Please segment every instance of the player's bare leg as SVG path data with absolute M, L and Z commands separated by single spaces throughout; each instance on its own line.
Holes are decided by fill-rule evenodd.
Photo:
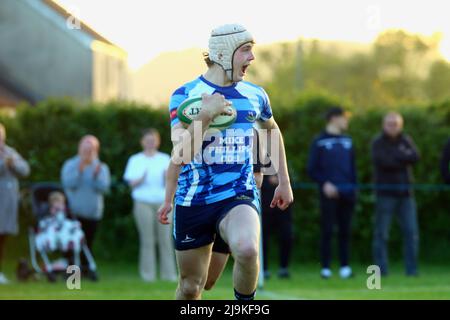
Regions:
M 201 294 L 207 278 L 208 269 L 211 256 L 211 252 L 212 244 L 210 244 L 199 248 L 181 251 L 177 250 L 176 255 L 179 271 L 179 283 L 176 292 L 176 300 L 196 300 L 201 298 Z
M 221 235 L 225 241 L 229 246 L 235 261 L 233 273 L 233 280 L 235 291 L 243 295 L 253 295 L 256 289 L 259 271 L 259 251 L 260 223 L 258 214 L 254 208 L 248 205 L 238 205 L 231 210 L 220 223 L 219 227 Z
M 209 267 L 207 279 L 204 289 L 209 290 L 214 286 L 216 282 L 219 278 L 222 273 L 224 269 L 229 256 L 230 255 L 225 253 L 215 252 L 213 250 L 212 254 Z

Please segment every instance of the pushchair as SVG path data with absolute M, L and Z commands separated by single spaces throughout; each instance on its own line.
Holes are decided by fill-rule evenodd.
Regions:
M 66 271 L 69 264 L 74 264 L 80 267 L 80 255 L 84 254 L 88 263 L 87 270 L 83 267 L 83 272 L 90 279 L 94 281 L 97 280 L 96 263 L 85 241 L 84 234 L 79 223 L 69 211 L 63 221 L 69 225 L 69 231 L 64 230 L 72 234 L 76 231 L 77 237 L 69 237 L 69 241 L 63 247 L 58 240 L 58 246 L 51 247 L 40 244 L 40 226 L 50 214 L 48 199 L 51 192 L 58 191 L 64 194 L 62 187 L 58 183 L 50 182 L 34 183 L 31 188 L 31 202 L 33 215 L 37 222 L 34 226 L 30 226 L 28 231 L 31 263 L 33 269 L 36 274 L 44 274 L 50 282 L 55 282 L 58 273 L 62 273 L 66 275 Z M 68 259 L 63 258 L 56 262 L 51 262 L 48 256 L 49 252 L 58 252 Z M 40 267 L 38 261 L 38 254 L 43 262 L 43 268 Z M 18 271 L 18 278 L 20 273 L 22 277 L 27 273 Z M 23 259 L 21 262 L 23 270 Z M 18 268 L 20 270 L 20 263 Z

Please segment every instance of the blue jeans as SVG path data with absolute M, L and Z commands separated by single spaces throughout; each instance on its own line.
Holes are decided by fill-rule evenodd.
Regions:
M 387 275 L 388 271 L 388 253 L 387 244 L 389 237 L 389 232 L 392 216 L 395 212 L 397 216 L 403 236 L 405 267 L 407 275 L 416 275 L 418 271 L 417 264 L 419 237 L 416 208 L 416 204 L 413 197 L 401 197 L 377 196 L 374 228 L 373 249 L 374 262 L 379 266 L 383 275 Z

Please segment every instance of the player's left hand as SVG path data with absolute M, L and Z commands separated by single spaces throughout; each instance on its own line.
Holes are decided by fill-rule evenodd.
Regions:
M 275 208 L 277 205 L 279 209 L 284 210 L 293 202 L 293 194 L 292 189 L 289 183 L 285 183 L 283 184 L 279 184 L 275 190 L 273 199 L 270 205 L 271 208 Z
M 164 202 L 158 210 L 158 219 L 161 224 L 170 224 L 169 217 L 168 219 L 168 214 L 172 211 L 173 207 L 172 203 Z

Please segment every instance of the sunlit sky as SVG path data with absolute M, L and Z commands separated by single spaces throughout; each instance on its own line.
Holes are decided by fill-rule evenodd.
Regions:
M 284 40 L 294 40 L 300 37 L 330 40 L 340 40 L 367 43 L 373 41 L 378 33 L 386 29 L 399 28 L 415 33 L 421 33 L 428 36 L 436 32 L 442 33 L 441 54 L 450 61 L 450 21 L 447 1 L 439 0 L 416 1 L 408 0 L 343 0 L 337 1 L 327 0 L 229 0 L 225 1 L 197 0 L 117 0 L 113 1 L 99 0 L 58 0 L 56 1 L 108 39 L 128 51 L 130 67 L 136 69 L 161 53 L 195 47 L 206 48 L 210 31 L 215 26 L 226 23 L 239 23 L 245 25 L 253 34 L 258 43 L 269 43 Z

